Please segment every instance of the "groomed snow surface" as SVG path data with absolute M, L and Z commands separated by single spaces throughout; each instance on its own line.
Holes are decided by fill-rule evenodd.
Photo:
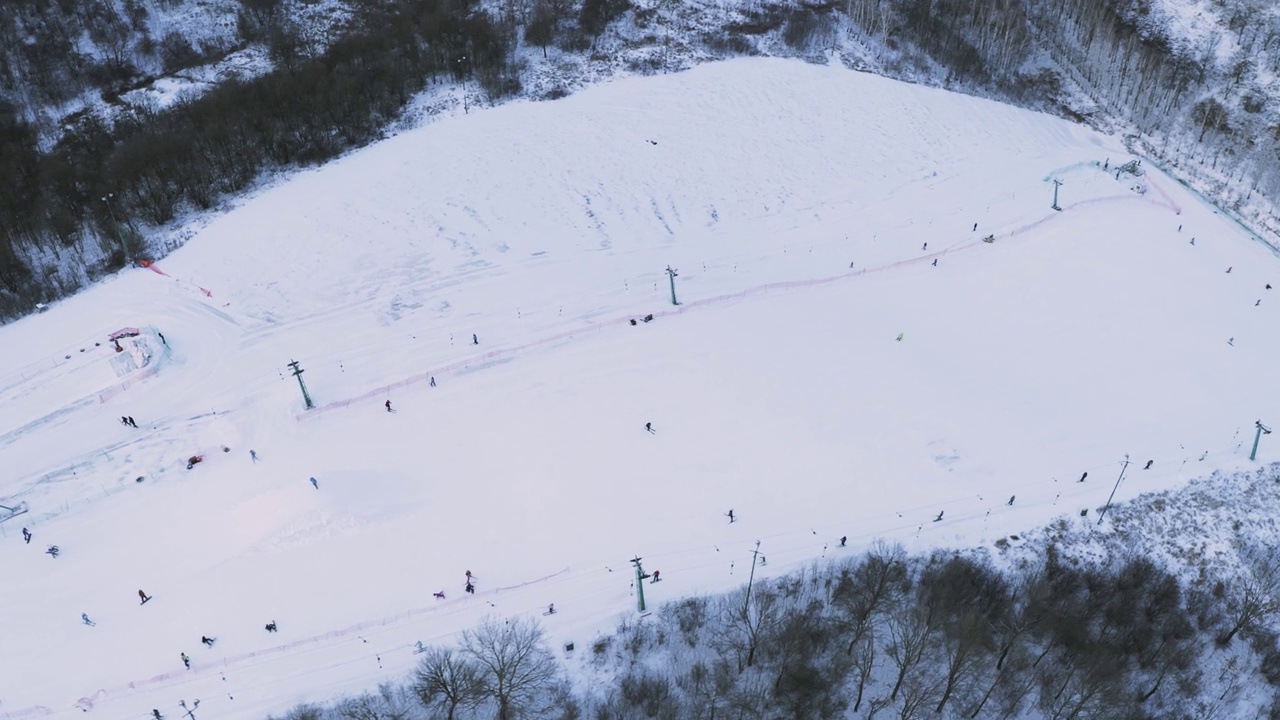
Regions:
M 1032 112 L 832 67 L 752 58 L 598 86 L 558 102 L 508 104 L 411 131 L 271 188 L 206 226 L 154 271 L 137 268 L 0 331 L 0 505 L 26 501 L 31 511 L 0 525 L 0 718 L 143 718 L 198 699 L 211 718 L 255 718 L 402 677 L 415 664 L 414 643 L 448 643 L 486 614 L 539 616 L 556 648 L 589 642 L 635 608 L 629 559 L 639 554 L 665 581 L 645 588 L 649 604 L 738 586 L 758 540 L 773 575 L 889 537 L 914 548 L 978 545 L 1104 504 L 1127 454 L 1132 458 L 1118 501 L 1219 470 L 1246 468 L 1254 428 L 1280 401 L 1275 372 L 1280 278 L 1270 251 L 1149 165 L 1141 178 L 1114 170 L 1129 158 L 1117 140 Z M 289 361 L 298 360 L 317 409 L 305 410 Z M 142 331 L 115 351 L 107 334 L 130 325 Z M 1280 441 L 1264 438 L 1259 461 L 1274 460 Z M 462 592 L 467 569 L 478 577 L 474 596 Z M 665 267 L 678 270 L 674 307 Z M 1052 177 L 1063 182 L 1054 212 Z

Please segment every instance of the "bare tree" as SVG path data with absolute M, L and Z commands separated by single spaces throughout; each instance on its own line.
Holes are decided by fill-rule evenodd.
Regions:
M 1232 625 L 1218 640 L 1219 644 L 1226 645 L 1241 631 L 1258 623 L 1276 613 L 1280 608 L 1280 558 L 1270 554 L 1258 553 L 1248 559 L 1246 575 L 1237 591 L 1235 600 L 1232 605 Z
M 498 707 L 498 720 L 513 720 L 516 712 L 532 703 L 539 693 L 548 688 L 556 678 L 559 670 L 555 659 L 546 646 L 541 627 L 536 621 L 518 618 L 501 621 L 490 616 L 483 619 L 479 626 L 463 633 L 462 648 L 480 666 L 480 683 L 484 693 L 495 701 Z
M 454 720 L 458 708 L 472 706 L 484 698 L 484 689 L 480 680 L 480 671 L 475 661 L 450 648 L 432 647 L 427 652 L 414 674 L 413 690 L 422 704 L 429 708 L 444 708 L 447 720 Z
M 907 577 L 905 559 L 905 552 L 901 546 L 877 542 L 852 570 L 842 570 L 832 597 L 842 631 L 848 634 L 847 653 L 851 655 L 863 636 L 871 629 L 875 614 L 883 610 L 886 605 L 903 593 Z

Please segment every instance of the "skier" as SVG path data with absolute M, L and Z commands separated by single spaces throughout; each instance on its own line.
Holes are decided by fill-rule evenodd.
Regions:
M 54 558 L 58 557 L 60 552 L 60 548 L 56 545 L 50 545 L 46 551 L 46 555 L 47 554 Z
M 655 570 L 652 574 L 651 584 L 660 581 L 660 571 Z
M 191 666 L 190 665 L 190 660 L 185 652 L 181 652 L 180 657 L 185 667 L 189 670 Z
M 152 714 L 153 720 L 163 720 L 163 717 L 158 709 L 153 709 Z
M 1016 496 L 1017 495 L 1013 495 L 1009 500 L 1007 504 L 1008 506 L 1012 506 L 1014 503 Z
M 1195 244 L 1195 239 L 1193 236 L 1190 241 L 1190 244 L 1194 246 Z
M 1146 464 L 1143 469 L 1146 470 L 1151 468 L 1154 461 L 1155 460 L 1148 460 Z
M 655 432 L 652 427 L 652 426 L 651 422 L 646 422 L 645 427 L 646 431 L 652 434 L 653 433 Z
M 22 528 L 22 533 L 25 543 L 28 544 L 30 543 L 32 537 L 32 533 L 25 527 Z
M 267 632 L 272 633 L 277 632 L 277 625 L 276 621 L 272 620 L 263 627 Z
M 167 346 L 167 342 L 164 337 L 165 336 L 161 333 L 157 332 L 157 334 L 162 343 L 163 344 Z
M 478 339 L 477 335 L 473 333 L 473 345 L 478 345 Z
M 316 478 L 311 476 L 310 481 L 311 485 L 312 484 L 314 488 L 318 490 L 318 482 Z
M 938 516 L 935 518 L 933 522 L 938 522 L 942 519 L 945 512 L 945 510 L 939 512 Z
M 935 267 L 937 266 L 937 259 L 935 258 L 932 263 L 932 266 Z
M 128 420 L 126 416 L 121 416 L 120 420 L 123 425 L 127 426 L 129 425 Z
M 978 225 L 975 221 L 972 232 L 976 232 L 976 230 Z
M 212 647 L 214 645 L 215 639 L 202 635 L 201 642 L 208 647 Z
M 897 335 L 896 340 L 900 342 L 903 338 L 905 333 L 900 333 Z
M 847 536 L 843 536 L 840 538 L 839 545 L 841 547 L 845 547 L 846 545 L 847 540 Z
M 86 613 L 82 613 L 81 617 L 83 624 L 90 626 L 94 626 L 97 624 L 92 621 Z
M 1086 479 L 1088 475 L 1087 471 L 1082 474 L 1082 475 L 1078 482 L 1084 482 Z
M 256 463 L 258 461 L 258 457 L 256 451 L 251 449 L 250 454 L 252 462 Z
M 391 400 L 390 402 L 389 398 L 385 403 L 385 407 L 387 411 L 388 412 L 392 412 Z
M 727 517 L 728 517 L 731 524 L 735 521 L 735 517 L 733 509 L 730 509 L 727 513 Z
M 436 387 L 436 382 L 433 375 L 430 378 L 430 386 L 432 387 Z

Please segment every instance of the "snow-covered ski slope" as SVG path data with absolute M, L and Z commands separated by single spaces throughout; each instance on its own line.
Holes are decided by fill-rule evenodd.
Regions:
M 197 699 L 214 718 L 253 718 L 399 676 L 414 665 L 414 642 L 447 642 L 486 613 L 535 615 L 554 602 L 559 613 L 542 619 L 558 647 L 575 640 L 579 653 L 634 605 L 629 559 L 639 554 L 665 581 L 645 588 L 650 604 L 743 583 L 757 540 L 771 575 L 889 537 L 913 547 L 979 544 L 1089 508 L 1091 523 L 1129 454 L 1132 461 L 1117 499 L 1247 463 L 1255 419 L 1277 422 L 1280 288 L 1275 256 L 1155 169 L 1116 180 L 1121 143 L 1048 116 L 837 68 L 755 58 L 700 67 L 679 75 L 619 80 L 555 102 L 511 104 L 407 132 L 264 191 L 209 224 L 154 272 L 137 268 L 0 331 L 0 505 L 26 500 L 32 511 L 0 526 L 0 718 L 141 718 Z M 297 360 L 317 408 L 306 412 L 288 361 Z M 117 354 L 105 337 L 126 325 L 143 330 Z M 1266 438 L 1258 460 L 1275 459 L 1280 441 Z M 679 307 L 671 305 L 666 266 L 674 268 Z M 462 592 L 467 569 L 479 577 L 474 597 Z M 152 356 L 134 371 L 120 358 Z M 1051 177 L 1063 181 L 1055 212 Z

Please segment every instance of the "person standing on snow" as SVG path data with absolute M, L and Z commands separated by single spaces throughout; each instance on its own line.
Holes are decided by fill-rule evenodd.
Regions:
M 26 544 L 29 544 L 32 538 L 32 534 L 26 527 L 22 527 L 22 533 L 23 537 Z
M 478 339 L 477 335 L 473 333 L 473 345 L 478 345 Z
M 388 399 L 385 403 L 385 407 L 387 412 L 392 412 L 392 404 L 390 400 Z
M 181 660 L 186 668 L 186 669 L 190 670 L 190 660 L 185 652 L 181 652 L 180 655 Z
M 312 484 L 314 488 L 318 490 L 318 482 L 316 478 L 311 476 L 310 481 L 311 485 Z

